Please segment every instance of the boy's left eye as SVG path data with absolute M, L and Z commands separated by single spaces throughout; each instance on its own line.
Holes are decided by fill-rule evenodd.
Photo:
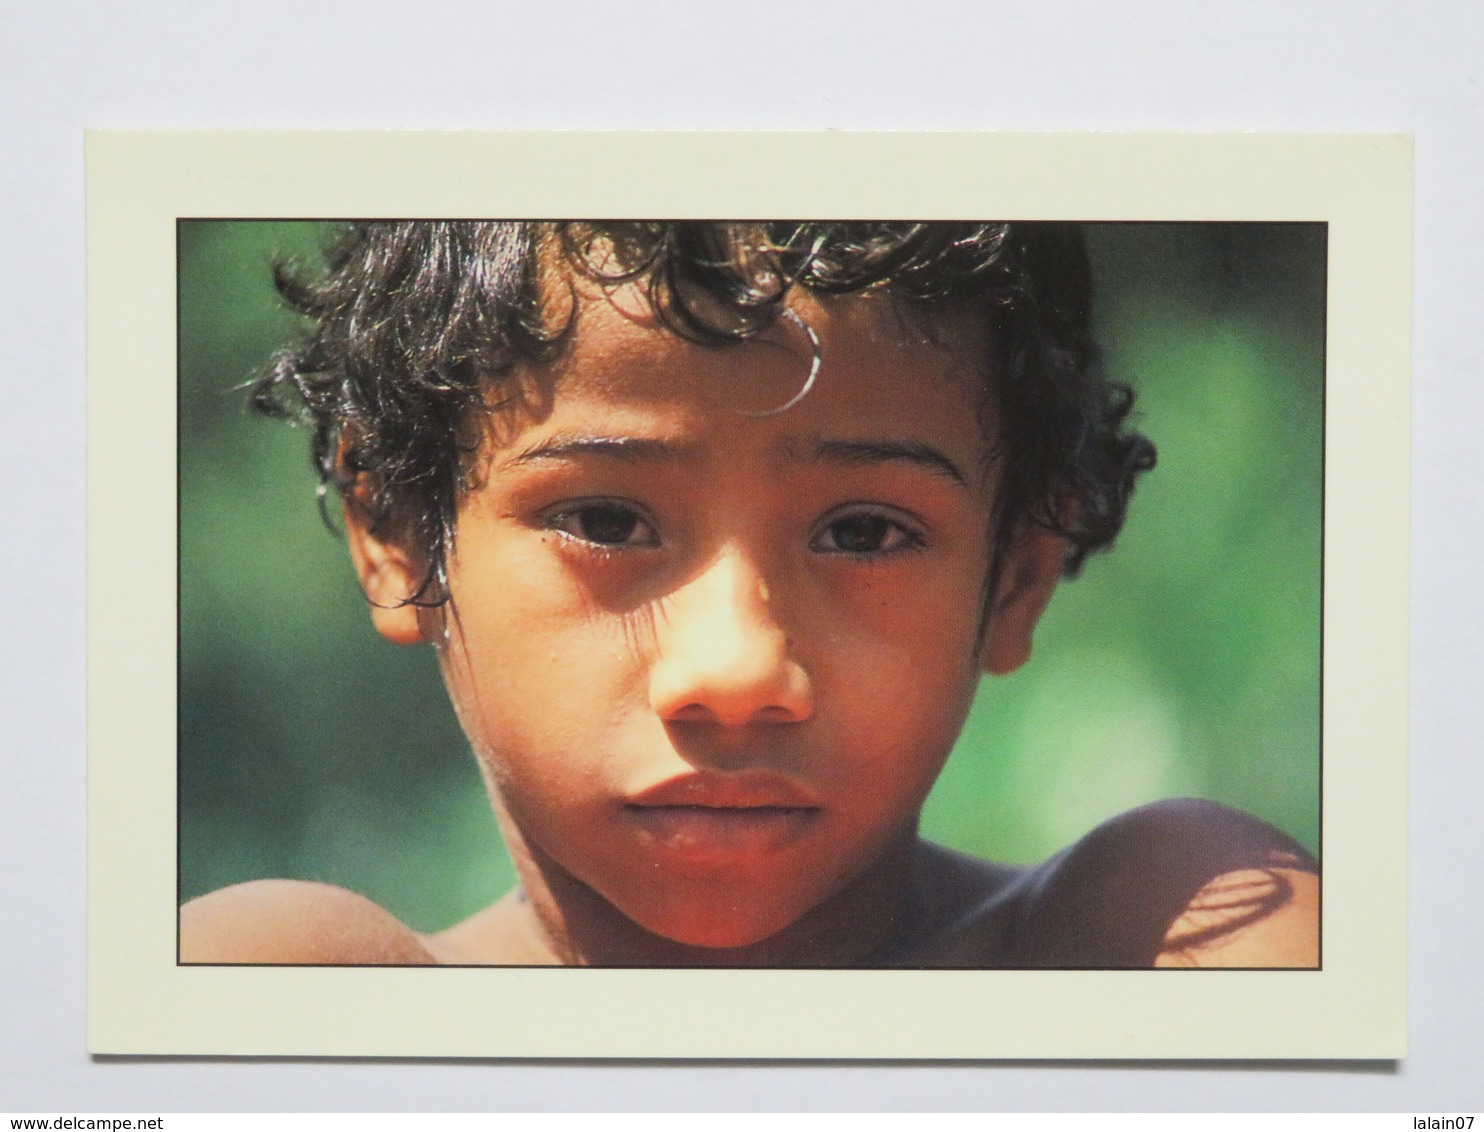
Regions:
M 659 539 L 654 527 L 633 508 L 618 502 L 597 501 L 570 507 L 548 516 L 545 521 L 546 527 L 593 545 L 604 547 L 630 547 L 647 548 L 659 546 Z
M 901 523 L 880 512 L 856 512 L 837 517 L 824 526 L 811 542 L 811 549 L 825 552 L 860 555 L 882 554 L 921 547 L 923 543 L 922 537 Z

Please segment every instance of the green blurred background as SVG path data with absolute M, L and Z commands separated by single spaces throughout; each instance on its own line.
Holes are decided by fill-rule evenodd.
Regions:
M 1096 224 L 1087 230 L 1098 279 L 1098 321 L 1111 373 L 1139 389 L 1138 424 L 1159 445 L 1160 465 L 1140 486 L 1120 544 L 1060 591 L 1039 631 L 1034 661 L 1014 677 L 985 680 L 965 732 L 923 815 L 925 835 L 970 853 L 1018 863 L 1042 859 L 1108 816 L 1162 796 L 1203 795 L 1259 814 L 1316 850 L 1319 827 L 1320 621 L 1325 227 L 1314 224 Z M 304 432 L 250 417 L 240 388 L 299 327 L 275 300 L 268 265 L 281 254 L 314 264 L 327 226 L 308 222 L 184 221 L 180 223 L 180 670 L 179 759 L 180 898 L 240 881 L 277 875 L 333 882 L 367 895 L 420 930 L 442 929 L 493 900 L 515 880 L 471 757 L 442 689 L 431 650 L 396 648 L 373 632 L 341 541 L 320 524 Z

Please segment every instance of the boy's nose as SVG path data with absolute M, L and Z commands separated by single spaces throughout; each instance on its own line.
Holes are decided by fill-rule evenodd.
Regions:
M 813 713 L 813 691 L 809 675 L 793 656 L 787 636 L 775 616 L 764 576 L 741 555 L 730 551 L 717 559 L 706 571 L 669 596 L 656 620 L 656 655 L 649 676 L 650 705 L 666 722 L 706 722 L 734 726 L 757 722 L 803 722 Z

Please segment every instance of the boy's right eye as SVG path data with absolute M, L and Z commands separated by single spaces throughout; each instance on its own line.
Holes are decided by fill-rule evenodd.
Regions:
M 596 501 L 566 507 L 547 516 L 544 522 L 545 527 L 575 539 L 601 547 L 650 548 L 659 546 L 657 531 L 633 507 L 613 501 Z

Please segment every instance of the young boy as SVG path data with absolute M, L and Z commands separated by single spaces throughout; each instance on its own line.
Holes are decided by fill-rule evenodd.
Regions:
M 1310 966 L 1318 964 L 1316 866 L 1295 842 L 1250 817 L 1207 802 L 1162 803 L 1117 818 L 1036 869 L 1015 869 L 968 858 L 918 839 L 918 813 L 962 726 L 980 673 L 1007 674 L 1027 661 L 1036 624 L 1059 580 L 1115 538 L 1137 476 L 1154 465 L 1152 446 L 1125 426 L 1133 397 L 1103 379 L 1088 328 L 1091 282 L 1078 229 L 1054 224 L 416 222 L 353 225 L 317 282 L 279 276 L 281 293 L 316 325 L 307 346 L 281 357 L 255 390 L 259 409 L 311 420 L 320 475 L 341 493 L 352 556 L 377 629 L 395 643 L 432 644 L 521 879 L 517 890 L 447 932 L 419 936 L 369 901 L 331 886 L 263 880 L 211 893 L 181 910 L 183 962 L 1009 967 Z

